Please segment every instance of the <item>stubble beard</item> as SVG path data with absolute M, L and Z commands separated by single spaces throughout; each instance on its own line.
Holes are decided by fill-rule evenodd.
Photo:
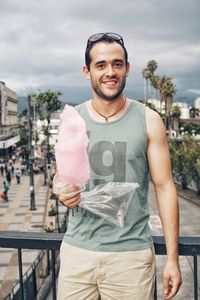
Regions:
M 92 81 L 94 80 L 91 80 L 92 87 L 95 93 L 103 99 L 107 101 L 112 101 L 118 98 L 122 93 L 125 87 L 126 83 L 126 78 L 124 78 L 122 82 L 117 91 L 113 95 L 109 95 L 105 94 L 99 86 Z

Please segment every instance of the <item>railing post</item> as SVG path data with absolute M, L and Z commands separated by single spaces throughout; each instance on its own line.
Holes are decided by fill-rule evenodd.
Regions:
M 52 283 L 52 300 L 56 300 L 56 271 L 55 266 L 56 262 L 55 257 L 55 251 L 51 250 L 51 267 Z
M 24 300 L 25 300 L 24 297 L 24 290 L 23 279 L 23 275 L 22 260 L 22 254 L 21 249 L 22 248 L 18 249 L 18 261 L 19 273 L 20 289 L 21 299 Z
M 32 269 L 33 282 L 34 296 L 37 297 L 37 283 L 36 272 L 36 268 L 35 263 Z
M 194 266 L 194 300 L 198 300 L 198 275 L 197 260 L 197 256 L 193 256 Z
M 157 300 L 157 278 L 155 274 L 155 280 L 154 293 L 154 300 Z

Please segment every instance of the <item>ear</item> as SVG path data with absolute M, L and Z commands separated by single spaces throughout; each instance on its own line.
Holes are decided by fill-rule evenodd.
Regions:
M 83 72 L 88 80 L 90 80 L 90 71 L 89 71 L 87 66 L 85 64 L 83 67 Z
M 129 73 L 130 67 L 130 63 L 127 63 L 126 72 L 126 76 L 127 78 Z

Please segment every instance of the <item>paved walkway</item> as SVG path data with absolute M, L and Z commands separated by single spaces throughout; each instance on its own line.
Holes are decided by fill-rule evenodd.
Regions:
M 29 180 L 29 176 L 21 176 L 21 183 L 17 185 L 15 177 L 13 178 L 8 194 L 9 201 L 0 200 L 0 230 L 5 231 L 5 230 L 12 231 L 43 231 L 44 224 L 46 211 L 47 187 L 42 185 L 43 183 L 43 175 L 37 175 L 34 177 L 35 181 L 35 196 L 36 210 L 30 212 L 30 199 Z M 0 299 L 2 299 L 6 296 L 8 291 L 10 291 L 13 284 L 18 276 L 17 251 L 12 249 L 0 248 Z M 23 250 L 23 270 L 25 271 L 33 262 L 33 260 L 38 256 L 38 251 Z M 3 178 L 0 176 L 0 187 L 2 184 Z

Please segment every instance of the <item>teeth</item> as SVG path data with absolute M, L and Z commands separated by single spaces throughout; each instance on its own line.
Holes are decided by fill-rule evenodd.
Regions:
M 117 82 L 115 81 L 107 81 L 103 83 L 110 84 L 115 84 Z

